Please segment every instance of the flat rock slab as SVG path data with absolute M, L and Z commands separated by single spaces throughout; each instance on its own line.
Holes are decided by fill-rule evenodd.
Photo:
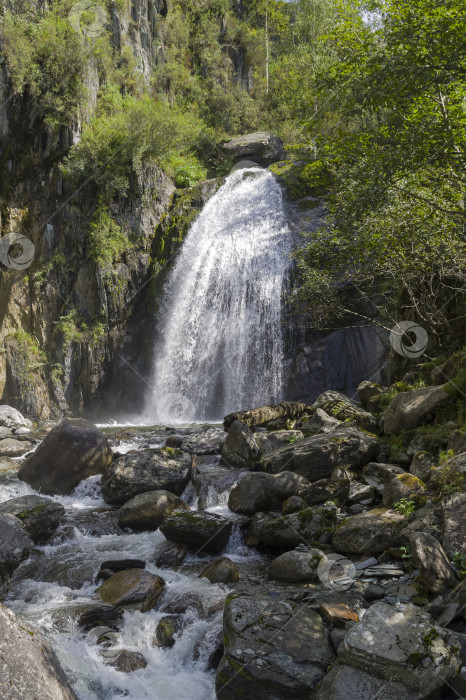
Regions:
M 310 690 L 322 679 L 328 666 L 334 658 L 321 617 L 314 611 L 291 601 L 278 599 L 267 595 L 257 596 L 241 593 L 227 597 L 224 614 L 224 628 L 225 652 L 217 673 L 216 682 L 218 700 L 235 700 L 239 697 L 267 700 L 274 698 L 308 698 Z
M 164 591 L 165 587 L 165 582 L 162 578 L 151 573 L 143 569 L 138 568 L 121 571 L 112 576 L 96 589 L 96 593 L 101 599 L 105 603 L 115 606 L 136 608 L 144 612 L 153 608 Z
M 459 667 L 458 640 L 452 632 L 438 626 L 429 614 L 410 604 L 397 608 L 385 602 L 378 602 L 371 606 L 366 612 L 360 623 L 351 628 L 339 648 L 339 660 L 381 678 L 391 681 L 395 678 L 409 691 L 417 693 L 421 699 L 442 686 L 444 681 L 453 676 Z
M 6 607 L 0 604 L 0 698 L 7 700 L 78 700 L 70 686 L 54 652 L 47 642 L 36 630 Z

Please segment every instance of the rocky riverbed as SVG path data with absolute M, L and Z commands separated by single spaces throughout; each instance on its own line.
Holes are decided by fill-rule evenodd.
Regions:
M 99 428 L 81 419 L 65 419 L 57 425 L 36 426 L 9 407 L 0 407 L 0 585 L 4 604 L 0 609 L 0 652 L 5 662 L 0 672 L 1 697 L 93 698 L 253 698 L 279 700 L 292 697 L 341 700 L 372 697 L 411 700 L 431 697 L 456 698 L 466 692 L 466 585 L 465 494 L 466 433 L 453 412 L 455 398 L 445 386 L 394 385 L 390 389 L 366 382 L 358 388 L 359 402 L 329 390 L 312 405 L 288 403 L 231 414 L 222 425 Z

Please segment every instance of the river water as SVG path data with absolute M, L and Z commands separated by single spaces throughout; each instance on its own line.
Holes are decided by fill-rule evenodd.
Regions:
M 119 528 L 116 521 L 117 511 L 104 503 L 100 489 L 100 476 L 84 480 L 70 496 L 53 497 L 67 509 L 63 522 L 49 545 L 36 547 L 29 558 L 14 573 L 6 604 L 40 630 L 52 645 L 77 695 L 80 700 L 109 700 L 126 697 L 132 700 L 164 700 L 186 698 L 193 700 L 208 700 L 215 698 L 213 671 L 207 670 L 209 654 L 214 650 L 216 635 L 222 628 L 222 602 L 229 591 L 225 584 L 213 585 L 198 577 L 199 571 L 212 557 L 197 558 L 190 554 L 177 569 L 158 569 L 155 563 L 156 554 L 167 541 L 159 531 L 134 534 Z M 199 615 L 192 611 L 185 613 L 185 629 L 172 648 L 161 649 L 151 644 L 157 623 L 164 614 L 158 610 L 146 612 L 126 611 L 120 624 L 117 647 L 142 653 L 147 661 L 147 667 L 130 673 L 123 673 L 105 664 L 94 641 L 77 624 L 77 610 L 95 602 L 96 575 L 103 560 L 127 558 L 144 559 L 147 570 L 162 577 L 167 585 L 161 604 L 179 594 L 196 593 L 201 596 L 205 610 L 214 612 Z M 15 471 L 0 474 L 0 502 L 22 495 L 37 493 L 32 488 L 17 479 Z M 218 478 L 219 490 L 211 486 L 208 492 L 207 510 L 235 518 L 226 505 L 232 483 L 231 470 L 227 482 L 231 485 L 223 491 Z M 114 449 L 123 452 L 149 444 L 155 446 L 164 444 L 167 433 L 149 439 L 146 428 L 139 436 L 111 441 Z M 241 566 L 251 563 L 251 554 L 241 543 L 236 528 L 224 553 Z M 219 474 L 218 457 L 203 458 L 203 471 L 208 475 L 210 469 Z M 197 497 L 193 485 L 189 484 L 183 496 L 192 507 L 196 507 Z M 198 657 L 195 661 L 192 653 L 200 642 Z

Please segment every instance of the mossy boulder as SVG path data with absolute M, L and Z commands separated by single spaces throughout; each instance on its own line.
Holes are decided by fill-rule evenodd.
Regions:
M 194 512 L 176 511 L 164 519 L 160 526 L 160 530 L 168 540 L 180 544 L 207 552 L 219 552 L 227 545 L 232 529 L 232 521 L 219 515 L 203 512 Z
M 158 622 L 153 640 L 153 645 L 162 648 L 169 648 L 175 645 L 175 639 L 176 635 L 182 630 L 182 621 L 180 616 L 176 615 L 167 615 Z
M 204 577 L 208 579 L 210 583 L 230 583 L 237 582 L 240 578 L 238 566 L 227 557 L 221 557 L 214 560 L 204 568 L 200 574 L 200 577 Z
M 395 476 L 386 484 L 383 494 L 383 502 L 385 506 L 391 508 L 402 499 L 411 500 L 415 502 L 418 506 L 424 505 L 426 501 L 426 486 L 420 479 L 412 474 L 406 472 Z
M 317 569 L 321 560 L 325 557 L 324 553 L 320 550 L 313 548 L 304 551 L 296 550 L 284 553 L 271 562 L 269 569 L 269 575 L 271 579 L 289 583 L 298 583 L 309 582 L 318 580 Z
M 165 589 L 165 582 L 162 578 L 151 573 L 143 569 L 138 568 L 120 571 L 112 576 L 96 589 L 96 595 L 105 603 L 115 606 L 138 609 L 144 612 L 154 608 Z
M 231 490 L 227 506 L 234 512 L 245 515 L 252 515 L 257 512 L 263 512 L 279 510 L 285 500 L 311 485 L 306 478 L 288 471 L 284 471 L 279 474 L 254 473 L 246 476 Z
M 60 519 L 65 513 L 65 509 L 61 504 L 56 502 L 49 498 L 32 495 L 27 495 L 6 501 L 0 505 L 0 513 L 8 513 L 17 517 L 23 524 L 27 534 L 36 543 L 43 544 L 48 540 L 59 525 Z
M 189 506 L 176 495 L 164 490 L 157 490 L 139 494 L 125 503 L 120 509 L 118 517 L 118 523 L 120 527 L 127 527 L 137 530 L 156 530 L 166 516 L 167 516 L 175 510 L 189 510 Z
M 384 507 L 379 507 L 372 510 L 352 516 L 343 521 L 334 531 L 332 539 L 332 544 L 336 551 L 340 553 L 365 554 L 379 554 L 389 547 L 399 547 L 403 544 L 401 532 L 408 520 L 408 516 Z
M 410 429 L 420 425 L 431 415 L 435 414 L 440 408 L 452 402 L 455 397 L 446 390 L 447 385 L 432 386 L 399 393 L 393 398 L 382 414 L 380 420 L 380 426 L 384 434 L 393 435 L 397 434 L 402 430 Z
M 301 511 L 267 521 L 262 524 L 259 530 L 259 537 L 261 542 L 269 546 L 291 548 L 317 539 L 320 535 L 330 524 L 323 514 L 318 513 L 315 509 L 308 508 Z

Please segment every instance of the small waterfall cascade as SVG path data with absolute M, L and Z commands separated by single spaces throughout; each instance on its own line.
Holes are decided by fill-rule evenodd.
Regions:
M 284 346 L 286 306 L 284 296 L 288 282 L 292 241 L 284 211 L 281 187 L 269 171 L 257 167 L 234 171 L 206 205 L 191 227 L 167 282 L 160 311 L 161 324 L 156 341 L 154 367 L 146 414 L 154 423 L 179 424 L 194 421 L 220 421 L 229 412 L 282 400 L 286 376 Z

